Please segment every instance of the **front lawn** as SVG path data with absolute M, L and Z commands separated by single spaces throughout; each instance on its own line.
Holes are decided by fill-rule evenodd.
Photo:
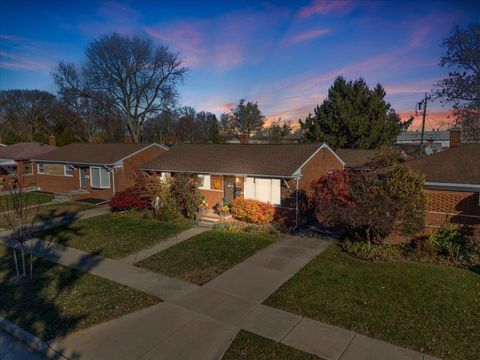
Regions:
M 41 206 L 38 213 L 40 221 L 45 219 L 56 217 L 76 214 L 83 211 L 95 208 L 95 205 L 87 203 L 79 202 L 60 202 L 58 203 Z
M 190 223 L 172 223 L 162 222 L 155 219 L 149 219 L 143 218 L 142 214 L 131 212 L 124 213 L 114 213 L 95 217 L 88 219 L 76 221 L 71 224 L 52 229 L 36 235 L 47 241 L 51 241 L 92 253 L 115 259 L 121 258 L 151 246 L 159 242 L 177 234 L 191 227 Z
M 12 251 L 0 245 L 0 315 L 39 337 L 44 340 L 49 340 L 126 314 L 160 302 L 160 300 L 138 291 L 102 278 L 64 267 L 39 258 L 34 260 L 34 280 L 16 285 L 11 280 L 14 271 Z
M 447 359 L 477 359 L 480 351 L 480 276 L 472 272 L 454 268 L 409 262 L 373 263 L 355 259 L 342 252 L 337 245 L 332 245 L 298 273 L 266 300 L 266 304 L 345 328 L 376 338 Z
M 257 335 L 241 330 L 236 337 L 222 358 L 224 360 L 250 359 L 265 360 L 308 360 L 321 359 L 314 355 L 309 354 L 291 347 Z
M 209 281 L 233 266 L 241 262 L 258 251 L 274 242 L 274 240 L 257 234 L 241 232 L 230 232 L 224 231 L 212 230 L 197 235 L 181 243 L 171 247 L 136 264 L 138 266 L 143 267 L 152 271 L 164 273 L 168 276 L 177 277 L 196 284 L 201 285 Z
M 54 197 L 53 194 L 39 192 L 35 191 L 29 192 L 24 194 L 24 196 L 28 197 L 28 203 L 33 206 L 36 205 L 47 203 L 52 201 Z M 12 209 L 12 203 L 10 194 L 0 195 L 0 205 L 6 210 Z M 19 194 L 13 194 L 14 197 L 18 198 Z

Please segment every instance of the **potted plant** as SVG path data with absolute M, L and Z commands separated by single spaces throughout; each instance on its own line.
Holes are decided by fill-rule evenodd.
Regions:
M 203 199 L 199 207 L 199 213 L 202 214 L 206 214 L 208 210 L 208 203 L 204 200 L 206 199 Z
M 220 216 L 225 217 L 229 215 L 229 209 L 228 205 L 223 205 L 223 206 L 219 208 L 219 212 Z

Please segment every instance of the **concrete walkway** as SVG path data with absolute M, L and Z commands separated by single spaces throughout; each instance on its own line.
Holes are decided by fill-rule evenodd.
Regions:
M 46 358 L 39 353 L 35 352 L 21 342 L 14 338 L 10 335 L 5 333 L 0 330 L 0 359 L 5 360 L 38 360 L 44 359 Z
M 74 354 L 79 359 L 220 359 L 239 330 L 244 329 L 254 333 L 316 355 L 327 360 L 372 359 L 419 359 L 433 359 L 419 353 L 360 335 L 350 331 L 263 305 L 263 301 L 306 264 L 324 250 L 331 243 L 318 238 L 288 237 L 259 252 L 201 287 L 133 266 L 125 262 L 112 260 L 59 245 L 44 249 L 40 240 L 35 239 L 34 254 L 69 267 L 84 271 L 117 282 L 158 297 L 167 301 L 160 304 L 55 340 L 50 345 L 67 356 Z
M 194 227 L 163 241 L 162 241 L 147 249 L 140 250 L 139 252 L 130 255 L 124 258 L 120 259 L 120 261 L 131 264 L 141 261 L 151 256 L 168 248 L 184 241 L 209 229 L 201 227 Z

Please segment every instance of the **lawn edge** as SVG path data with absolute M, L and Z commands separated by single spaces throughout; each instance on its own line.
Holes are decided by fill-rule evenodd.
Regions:
M 31 349 L 46 356 L 52 355 L 64 357 L 48 345 L 48 343 L 42 340 L 33 334 L 22 328 L 12 322 L 1 316 L 0 317 L 0 330 L 12 336 L 26 345 Z

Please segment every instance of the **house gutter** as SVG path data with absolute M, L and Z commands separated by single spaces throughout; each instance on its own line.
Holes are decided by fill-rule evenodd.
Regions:
M 457 191 L 476 192 L 480 192 L 480 185 L 470 184 L 451 183 L 433 182 L 425 182 L 424 185 L 425 188 L 435 190 L 442 190 Z

